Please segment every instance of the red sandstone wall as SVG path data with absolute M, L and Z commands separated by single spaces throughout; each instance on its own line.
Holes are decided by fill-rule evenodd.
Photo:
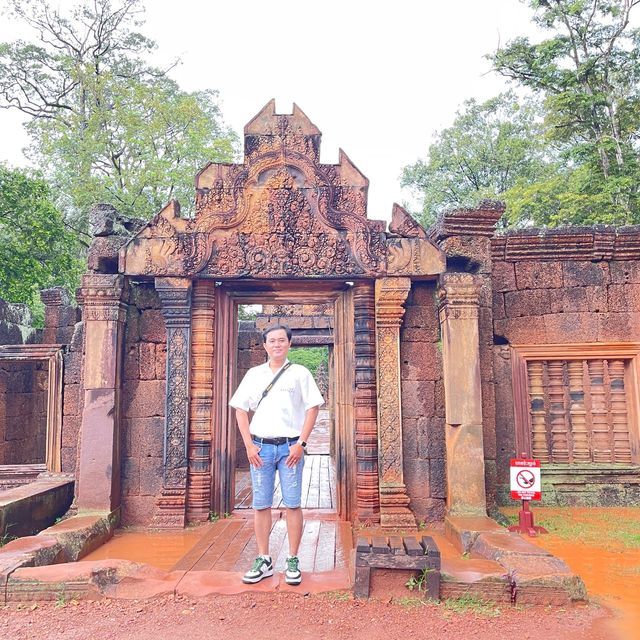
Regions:
M 629 341 L 640 341 L 640 262 L 633 260 L 590 261 L 586 260 L 546 261 L 525 260 L 521 261 L 493 260 L 493 300 L 494 332 L 499 342 L 507 341 L 511 344 L 540 344 Z M 494 350 L 496 405 L 496 432 L 498 444 L 498 483 L 508 484 L 509 460 L 515 453 L 513 422 L 513 395 L 511 383 L 511 366 L 507 350 L 497 345 Z
M 80 445 L 82 414 L 84 401 L 83 384 L 83 362 L 84 352 L 83 348 L 84 338 L 83 325 L 76 325 L 76 330 L 64 356 L 63 387 L 63 412 L 61 462 L 62 472 L 67 473 L 77 472 L 78 454 Z
M 127 316 L 125 336 L 125 352 L 122 391 L 121 441 L 122 501 L 121 522 L 123 526 L 138 524 L 148 525 L 152 518 L 157 496 L 162 489 L 166 362 L 166 330 L 160 307 L 160 301 L 151 283 L 132 285 L 129 310 Z
M 442 356 L 439 341 L 439 326 L 435 294 L 436 288 L 435 283 L 414 283 L 406 304 L 406 311 L 400 335 L 403 435 L 404 478 L 411 501 L 410 507 L 418 520 L 441 521 L 444 517 L 446 481 L 444 426 L 444 389 L 442 377 Z
M 45 462 L 46 442 L 47 392 L 48 364 L 44 361 L 0 361 L 0 465 L 19 464 L 41 464 Z

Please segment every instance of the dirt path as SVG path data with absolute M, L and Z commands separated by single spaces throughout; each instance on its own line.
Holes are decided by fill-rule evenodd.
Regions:
M 343 600 L 344 594 L 305 597 L 288 594 L 244 594 L 237 596 L 220 596 L 197 600 L 169 597 L 145 602 L 108 600 L 94 602 L 24 605 L 19 609 L 14 605 L 0 610 L 0 637 L 15 640 L 42 638 L 49 640 L 124 639 L 149 640 L 208 640 L 212 638 L 282 640 L 289 638 L 331 638 L 335 640 L 416 640 L 423 638 L 472 638 L 479 640 L 498 638 L 584 640 L 609 640 L 609 636 L 588 634 L 594 623 L 606 615 L 604 610 L 591 606 L 581 606 L 569 609 L 535 608 L 514 609 L 507 607 L 481 614 L 452 612 L 441 605 L 416 605 L 416 601 L 406 600 L 401 604 L 385 602 Z

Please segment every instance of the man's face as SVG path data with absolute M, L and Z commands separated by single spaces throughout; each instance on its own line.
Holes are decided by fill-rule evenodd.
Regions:
M 270 359 L 277 359 L 275 360 L 285 359 L 290 347 L 290 343 L 287 337 L 286 331 L 283 328 L 269 332 L 264 343 L 264 347 Z

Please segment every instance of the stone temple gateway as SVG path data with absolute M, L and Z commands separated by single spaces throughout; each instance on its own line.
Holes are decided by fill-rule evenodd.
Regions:
M 478 208 L 448 212 L 427 232 L 396 204 L 389 224 L 367 218 L 367 180 L 342 150 L 337 165 L 320 164 L 320 131 L 296 105 L 292 114 L 276 114 L 273 100 L 245 127 L 243 164 L 209 164 L 196 175 L 195 216 L 182 218 L 178 202 L 171 202 L 146 225 L 121 220 L 108 205 L 96 208 L 93 242 L 76 309 L 62 290 L 43 291 L 46 313 L 44 334 L 36 341 L 17 312 L 0 307 L 0 396 L 0 487 L 26 495 L 57 491 L 57 511 L 78 514 L 42 533 L 60 542 L 65 523 L 88 517 L 84 542 L 55 561 L 77 559 L 109 535 L 115 524 L 178 529 L 235 510 L 236 472 L 242 464 L 233 417 L 227 404 L 242 371 L 262 355 L 255 328 L 239 332 L 238 305 L 263 304 L 267 310 L 298 309 L 289 319 L 298 345 L 329 345 L 330 440 L 338 519 L 386 529 L 414 530 L 420 522 L 445 522 L 446 533 L 464 550 L 496 527 L 486 514 L 508 499 L 509 459 L 522 451 L 542 460 L 545 498 L 553 504 L 640 505 L 640 450 L 638 368 L 640 349 L 640 229 L 605 227 L 495 232 L 504 207 L 485 201 Z M 45 553 L 31 564 L 50 564 Z

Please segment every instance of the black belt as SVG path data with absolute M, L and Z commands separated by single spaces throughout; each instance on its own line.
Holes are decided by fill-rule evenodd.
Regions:
M 253 441 L 258 444 L 282 445 L 286 443 L 290 444 L 298 442 L 299 437 L 294 437 L 290 438 L 286 437 L 264 438 L 256 436 L 252 436 Z

